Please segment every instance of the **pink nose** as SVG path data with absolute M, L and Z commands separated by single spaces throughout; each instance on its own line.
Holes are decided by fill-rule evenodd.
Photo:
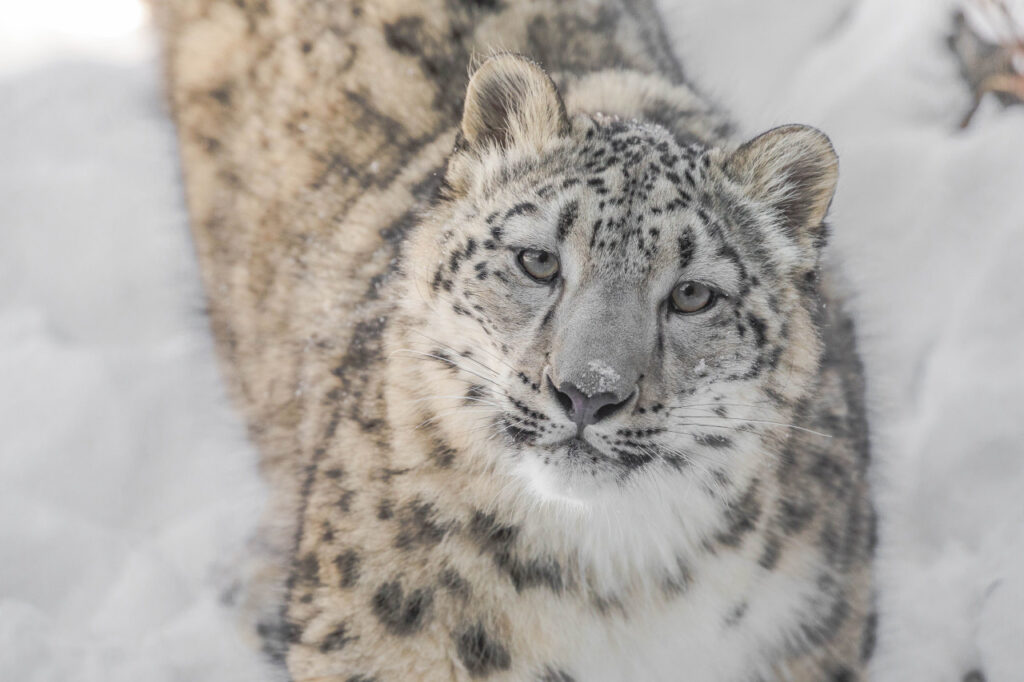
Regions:
M 614 393 L 604 392 L 588 396 L 570 382 L 563 382 L 560 387 L 556 388 L 549 378 L 548 387 L 554 394 L 569 418 L 573 420 L 577 426 L 578 434 L 582 434 L 584 427 L 598 422 L 618 412 L 628 401 L 632 393 L 623 400 L 619 401 Z

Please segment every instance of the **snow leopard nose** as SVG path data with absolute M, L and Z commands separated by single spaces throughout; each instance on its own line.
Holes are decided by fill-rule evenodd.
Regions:
M 552 391 L 568 417 L 577 424 L 577 435 L 581 436 L 585 426 L 596 423 L 611 416 L 619 411 L 632 397 L 633 391 L 624 399 L 620 401 L 613 392 L 603 392 L 588 396 L 576 386 L 569 382 L 563 382 L 557 389 L 549 377 L 547 386 Z

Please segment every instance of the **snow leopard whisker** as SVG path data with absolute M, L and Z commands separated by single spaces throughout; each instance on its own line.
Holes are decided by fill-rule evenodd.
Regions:
M 498 425 L 498 419 L 487 423 L 476 426 L 465 431 L 465 433 L 471 433 L 488 428 L 494 427 Z M 507 414 L 504 408 L 501 408 L 501 414 Z M 516 423 L 521 423 L 526 420 L 520 420 Z
M 397 349 L 387 356 L 389 359 L 395 355 L 401 353 L 410 353 L 419 356 L 423 359 L 431 358 L 448 366 L 454 367 L 467 373 L 473 375 L 498 387 L 504 395 L 501 385 L 493 379 L 486 377 L 479 373 L 469 369 L 448 358 L 412 349 Z
M 746 433 L 741 429 L 732 425 L 711 424 L 698 422 L 678 421 L 673 423 L 674 426 L 688 427 L 690 426 L 702 428 L 716 428 L 728 430 L 740 433 Z M 676 431 L 669 429 L 665 429 L 659 432 L 663 433 L 682 435 L 696 435 L 692 432 Z M 706 415 L 699 415 L 702 420 Z
M 454 408 L 440 412 L 426 419 L 415 427 L 414 430 L 417 430 L 433 421 L 458 413 L 500 413 L 501 410 L 485 407 L 462 407 L 458 408 Z
M 447 350 L 459 357 L 474 362 L 487 372 L 497 378 L 498 372 L 488 365 L 475 358 L 469 356 L 446 344 L 438 344 L 444 347 L 439 349 L 430 348 L 439 352 Z M 403 349 L 398 350 L 418 353 L 439 359 L 447 364 L 461 368 L 464 367 L 448 358 L 424 351 L 413 349 Z
M 424 333 L 416 329 L 409 330 L 435 343 L 439 344 L 452 351 L 460 354 L 468 359 L 474 360 L 476 359 L 466 355 L 447 344 Z M 485 348 L 481 347 L 472 350 L 481 352 L 493 359 L 505 365 L 514 372 L 520 371 L 499 356 Z
M 669 446 L 652 443 L 645 445 L 647 453 L 656 456 L 672 455 L 682 458 L 688 467 L 692 467 L 697 473 L 702 483 L 706 486 L 713 489 L 712 491 L 720 497 L 725 497 L 725 488 L 712 472 L 710 467 L 707 463 L 699 461 L 686 452 Z
M 449 395 L 432 395 L 409 401 L 412 404 L 433 400 L 448 399 L 466 400 L 486 404 L 500 409 L 502 406 L 495 402 L 471 396 L 463 395 L 451 394 Z
M 468 360 L 476 362 L 490 371 L 495 371 L 490 367 L 473 356 L 471 350 L 461 351 L 451 345 L 417 330 L 409 330 L 445 350 L 450 351 Z M 493 359 L 499 359 L 489 354 L 487 355 Z
M 680 422 L 675 425 L 685 427 L 692 426 L 700 428 L 715 428 L 732 431 L 738 433 L 748 433 L 748 432 L 734 426 L 709 424 L 692 422 Z M 697 435 L 692 431 L 678 431 L 667 429 L 660 433 L 689 436 L 693 437 Z M 763 449 L 762 454 L 773 460 L 778 458 L 777 454 Z
M 493 434 L 487 439 L 489 441 L 499 435 L 507 433 L 510 429 L 515 428 L 527 421 L 527 419 L 519 419 L 514 422 L 507 423 L 501 428 Z
M 693 407 L 702 407 L 702 408 L 723 406 L 724 407 L 746 407 L 758 409 L 762 409 L 762 405 L 771 404 L 773 402 L 766 399 L 752 403 L 724 402 L 718 401 L 707 403 L 691 403 L 683 404 L 667 408 L 667 411 L 682 409 Z
M 833 438 L 832 435 L 794 424 L 768 420 L 739 417 L 732 417 L 709 414 L 700 414 L 698 415 L 679 415 L 684 418 L 697 416 L 696 417 L 702 419 L 717 419 L 731 421 L 736 421 L 757 424 L 762 424 L 778 426 L 807 433 L 825 438 Z
M 665 411 L 670 414 L 681 410 L 696 409 L 714 413 L 714 408 L 722 407 L 737 408 L 749 408 L 756 411 L 774 414 L 776 412 L 766 406 L 772 404 L 771 401 L 766 400 L 755 403 L 726 403 L 722 402 L 706 403 L 683 404 L 667 408 Z
M 445 350 L 450 352 L 461 358 L 472 362 L 496 378 L 499 376 L 499 372 L 489 365 L 467 353 L 459 350 L 449 345 L 440 342 L 436 342 L 436 345 L 441 346 L 440 350 Z
M 494 429 L 498 424 L 499 419 L 495 419 L 484 424 L 479 425 L 466 430 L 463 432 L 467 434 L 490 429 Z M 509 423 L 497 430 L 484 440 L 489 441 L 495 437 L 508 431 L 509 429 L 524 423 L 527 420 L 523 419 L 513 423 Z

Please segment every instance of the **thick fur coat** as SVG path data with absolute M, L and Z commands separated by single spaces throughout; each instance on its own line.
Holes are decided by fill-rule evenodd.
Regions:
M 851 329 L 820 266 L 826 215 L 838 174 L 835 154 L 823 133 L 800 125 L 779 128 L 740 144 L 727 120 L 686 81 L 649 3 L 585 0 L 557 2 L 182 0 L 158 5 L 194 234 L 225 372 L 259 446 L 274 495 L 263 536 L 268 569 L 253 589 L 264 646 L 293 680 L 862 680 L 874 643 L 871 577 L 876 525 L 866 478 L 869 456 L 862 381 Z

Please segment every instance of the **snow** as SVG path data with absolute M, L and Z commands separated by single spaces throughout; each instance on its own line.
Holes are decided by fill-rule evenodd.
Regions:
M 264 498 L 253 451 L 220 386 L 183 209 L 173 133 L 160 93 L 152 36 L 142 27 L 134 0 L 93 1 L 86 13 L 72 0 L 5 4 L 0 32 L 0 494 L 0 681 L 266 680 L 260 660 L 239 637 L 227 599 Z M 840 189 L 833 207 L 830 257 L 858 293 L 853 302 L 870 382 L 882 540 L 879 568 L 881 631 L 876 680 L 953 681 L 978 668 L 992 681 L 1021 679 L 1024 662 L 1024 303 L 1018 273 L 1024 258 L 1024 108 L 1004 110 L 986 101 L 966 132 L 955 129 L 970 99 L 944 46 L 951 3 L 934 0 L 796 0 L 786 3 L 732 0 L 663 2 L 670 31 L 690 74 L 736 114 L 750 134 L 787 121 L 814 124 L 829 133 L 841 158 Z
M 613 367 L 601 360 L 590 360 L 587 364 L 587 369 L 579 378 L 577 387 L 588 397 L 603 393 L 613 392 L 621 381 L 621 377 Z
M 203 303 L 182 204 L 173 133 L 162 104 L 151 38 L 132 29 L 119 39 L 104 37 L 83 53 L 57 31 L 38 30 L 32 53 L 6 62 L 12 44 L 0 41 L 0 212 L 0 614 L 0 680 L 63 681 L 259 680 L 260 663 L 238 634 L 222 598 L 234 580 L 234 567 L 261 507 L 264 492 L 244 430 L 224 398 L 202 309 Z M 49 39 L 56 59 L 40 59 L 38 51 Z

